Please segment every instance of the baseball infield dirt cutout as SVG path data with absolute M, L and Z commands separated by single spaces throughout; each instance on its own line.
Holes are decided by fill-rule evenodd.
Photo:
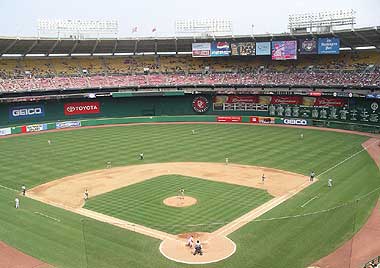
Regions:
M 189 196 L 171 196 L 173 197 L 169 197 L 163 200 L 163 203 L 168 206 L 175 207 L 186 207 L 194 205 L 197 203 L 197 199 L 194 198 Z
M 306 176 L 290 172 L 270 168 L 233 164 L 193 162 L 177 162 L 173 163 L 161 163 L 125 166 L 101 170 L 97 170 L 65 177 L 57 180 L 46 183 L 29 190 L 28 196 L 35 199 L 110 224 L 162 240 L 159 248 L 161 253 L 170 260 L 190 264 L 202 264 L 220 261 L 232 255 L 237 249 L 235 243 L 227 237 L 229 234 L 287 200 L 308 186 L 312 184 Z M 185 246 L 186 240 L 190 234 L 182 234 L 174 235 L 82 208 L 84 204 L 83 196 L 85 189 L 88 189 L 90 198 L 107 192 L 162 175 L 169 175 L 171 174 L 187 176 L 263 189 L 268 191 L 274 198 L 211 233 L 193 233 L 195 242 L 198 238 L 203 246 L 204 255 L 192 255 L 193 249 Z M 179 207 L 183 206 L 196 205 L 197 200 L 188 196 L 181 200 L 176 196 L 162 201 L 166 204 Z M 265 182 L 261 179 L 265 173 Z M 173 188 L 173 194 L 177 191 Z

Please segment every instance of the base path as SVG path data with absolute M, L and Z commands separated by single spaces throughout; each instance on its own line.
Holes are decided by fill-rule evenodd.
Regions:
M 47 268 L 54 267 L 50 265 L 32 257 L 12 247 L 11 247 L 4 243 L 0 241 L 0 267 L 3 268 Z

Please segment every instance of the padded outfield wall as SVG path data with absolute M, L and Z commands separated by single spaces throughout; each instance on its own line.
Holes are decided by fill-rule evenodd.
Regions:
M 189 94 L 181 96 L 171 96 L 149 96 L 137 97 L 130 95 L 107 97 L 92 99 L 68 99 L 37 102 L 4 103 L 0 104 L 0 126 L 18 126 L 35 123 L 97 118 L 116 118 L 146 116 L 202 115 L 261 116 L 276 118 L 286 118 L 307 120 L 309 124 L 330 127 L 343 128 L 357 130 L 356 125 L 368 126 L 370 132 L 377 129 L 380 124 L 380 100 L 375 99 L 296 96 L 254 95 L 197 95 Z

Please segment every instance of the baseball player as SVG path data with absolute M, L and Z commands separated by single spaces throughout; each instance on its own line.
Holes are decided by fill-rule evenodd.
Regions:
M 229 161 L 229 160 L 226 156 L 225 160 L 225 164 L 228 165 Z
M 304 134 L 302 132 L 300 135 L 300 136 L 301 141 L 304 137 Z
M 195 130 L 193 128 L 192 133 L 193 136 L 195 134 Z
M 194 247 L 195 249 L 194 253 L 193 254 L 194 256 L 198 254 L 203 255 L 202 248 L 201 244 L 199 240 L 198 239 Z
M 16 196 L 15 201 L 15 208 L 18 209 L 20 204 L 20 202 L 18 198 Z
M 50 146 L 51 144 L 51 140 L 49 138 L 48 143 Z
M 89 197 L 89 194 L 87 188 L 84 193 L 84 200 L 87 201 Z
M 107 161 L 106 164 L 107 168 L 111 168 L 112 167 L 111 162 L 112 161 Z
M 144 160 L 144 154 L 142 153 L 140 153 L 139 158 L 140 160 Z
M 22 195 L 25 196 L 26 192 L 26 186 L 24 185 L 23 184 L 21 188 L 22 191 Z
M 191 248 L 193 247 L 194 239 L 193 241 L 193 236 L 191 235 L 188 239 L 186 245 L 184 246 L 187 246 Z
M 180 191 L 180 199 L 184 199 L 184 197 L 185 193 L 184 195 L 185 191 L 184 188 L 181 188 Z
M 333 182 L 332 178 L 329 178 L 328 181 L 328 187 L 331 188 L 333 183 Z
M 315 173 L 313 170 L 310 175 L 310 182 L 313 182 L 315 177 Z
M 266 178 L 264 174 L 263 174 L 261 178 L 262 183 L 264 183 Z

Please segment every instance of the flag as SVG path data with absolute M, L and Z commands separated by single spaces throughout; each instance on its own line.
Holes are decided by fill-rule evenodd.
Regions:
M 156 32 L 157 30 L 155 26 L 152 30 L 152 32 Z
M 138 32 L 136 31 L 138 30 L 137 26 L 132 28 L 132 33 Z

